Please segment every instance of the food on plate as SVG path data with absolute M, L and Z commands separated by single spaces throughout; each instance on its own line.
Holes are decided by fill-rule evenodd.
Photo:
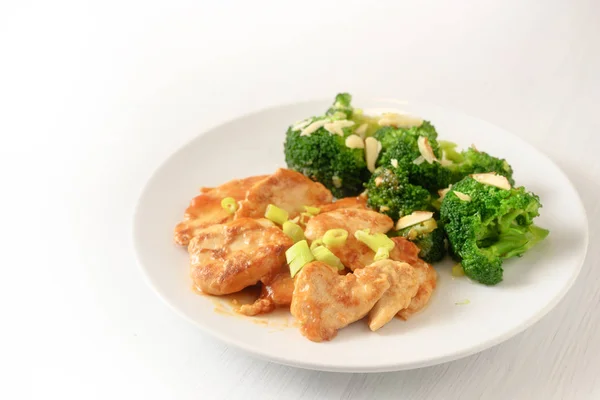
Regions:
M 451 190 L 443 197 L 440 214 L 453 253 L 461 259 L 461 264 L 465 274 L 470 278 L 488 285 L 494 285 L 502 280 L 503 272 L 502 264 L 505 259 L 522 255 L 529 249 L 548 235 L 548 230 L 536 226 L 533 222 L 534 218 L 539 215 L 540 201 L 538 196 L 521 187 L 511 187 L 506 178 L 493 173 L 469 176 L 452 186 Z M 469 197 L 458 196 L 457 192 Z
M 442 260 L 446 254 L 446 247 L 445 234 L 444 230 L 435 219 L 433 212 L 421 211 L 416 211 L 411 214 L 400 218 L 396 226 L 396 231 L 391 234 L 393 236 L 401 236 L 406 238 L 415 243 L 419 250 L 419 257 L 429 263 L 433 263 Z M 410 218 L 419 214 L 425 214 L 419 218 Z
M 472 174 L 479 173 L 494 172 L 507 178 L 510 183 L 514 185 L 514 181 L 512 177 L 513 172 L 512 168 L 506 160 L 493 157 L 487 153 L 479 150 L 472 146 L 460 153 L 456 151 L 457 145 L 451 142 L 441 141 L 439 143 L 442 156 L 442 162 L 451 174 L 450 183 L 455 183 Z
M 285 263 L 285 250 L 292 245 L 292 240 L 271 222 L 265 219 L 259 220 L 247 218 L 239 218 L 225 224 L 216 224 L 199 231 L 191 240 L 188 249 L 190 256 L 191 275 L 195 285 L 205 293 L 216 295 L 222 295 L 237 292 L 258 282 L 281 269 Z
M 338 95 L 334 104 L 325 115 L 311 117 L 290 126 L 287 132 L 284 147 L 286 163 L 290 169 L 301 172 L 308 177 L 323 184 L 338 198 L 358 195 L 364 190 L 363 183 L 367 181 L 370 174 L 364 156 L 364 149 L 359 147 L 347 146 L 346 142 L 349 136 L 353 135 L 357 127 L 355 122 L 350 119 L 352 115 L 352 109 L 349 96 Z M 363 142 L 359 136 L 359 142 Z
M 331 339 L 336 335 L 338 330 L 366 316 L 373 307 L 390 287 L 390 283 L 386 274 L 381 273 L 378 268 L 365 267 L 348 274 L 341 275 L 325 263 L 314 261 L 304 266 L 296 278 L 294 292 L 292 297 L 291 310 L 292 315 L 298 320 L 302 334 L 312 341 L 318 342 Z
M 305 211 L 304 206 L 325 203 L 331 203 L 333 194 L 320 183 L 312 181 L 300 173 L 286 169 L 278 169 L 274 174 L 262 180 L 260 180 L 248 189 L 245 198 L 239 202 L 239 208 L 235 214 L 235 218 L 247 217 L 252 218 L 260 218 L 264 217 L 267 207 L 271 204 L 286 211 L 288 215 L 292 219 Z
M 204 293 L 218 296 L 238 292 L 249 287 L 260 287 L 260 293 L 253 303 L 240 305 L 236 311 L 247 316 L 272 313 L 276 308 L 288 308 L 299 324 L 302 334 L 312 341 L 321 342 L 333 339 L 341 328 L 364 318 L 371 331 L 377 331 L 397 317 L 405 321 L 424 309 L 431 299 L 437 285 L 437 272 L 431 264 L 442 260 L 448 251 L 461 262 L 452 268 L 452 277 L 465 276 L 489 286 L 502 281 L 504 260 L 524 253 L 548 235 L 548 231 L 535 225 L 533 221 L 541 205 L 539 197 L 522 187 L 514 187 L 513 170 L 507 161 L 471 147 L 460 152 L 454 143 L 437 139 L 439 134 L 429 121 L 403 114 L 369 115 L 352 106 L 350 94 L 340 93 L 323 115 L 309 117 L 293 124 L 287 130 L 284 149 L 288 169 L 280 168 L 272 174 L 233 180 L 215 188 L 203 188 L 184 213 L 184 219 L 175 228 L 175 243 L 188 247 L 191 276 L 195 286 Z
M 231 198 L 238 202 L 245 199 L 246 193 L 249 188 L 257 182 L 262 180 L 268 176 L 267 175 L 255 176 L 243 179 L 235 179 L 228 182 L 215 188 L 206 188 L 204 187 L 200 189 L 201 194 L 193 198 L 184 215 L 184 220 L 177 225 L 175 229 L 175 242 L 183 246 L 187 246 L 191 238 L 196 236 L 197 231 L 209 226 L 220 223 L 224 223 L 233 220 L 233 216 L 230 210 L 222 206 L 223 199 L 227 198 Z
M 335 229 L 341 229 L 347 232 L 347 240 L 341 245 L 337 245 L 329 246 L 329 249 L 339 258 L 343 265 L 352 270 L 363 267 L 372 263 L 375 253 L 364 243 L 360 241 L 355 237 L 355 233 L 362 230 L 369 229 L 371 233 L 379 233 L 386 234 L 393 226 L 393 221 L 388 217 L 373 210 L 361 209 L 338 209 L 333 211 L 322 213 L 310 219 L 306 225 L 305 235 L 309 240 L 314 241 L 323 238 L 328 231 Z

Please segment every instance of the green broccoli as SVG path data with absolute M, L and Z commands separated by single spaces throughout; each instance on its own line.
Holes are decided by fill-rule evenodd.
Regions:
M 473 173 L 478 173 L 495 172 L 506 177 L 512 185 L 514 181 L 512 177 L 513 171 L 511 167 L 505 159 L 499 159 L 492 156 L 487 153 L 478 150 L 472 147 L 465 150 L 460 153 L 456 151 L 456 144 L 440 140 L 439 144 L 446 169 L 451 173 L 451 183 L 456 182 Z
M 446 248 L 445 233 L 443 228 L 437 224 L 435 220 L 433 218 L 420 223 L 397 231 L 393 231 L 389 236 L 403 236 L 417 245 L 420 248 L 419 257 L 430 264 L 442 260 L 446 253 Z
M 382 145 L 382 150 L 377 162 L 377 166 L 387 166 L 392 165 L 405 171 L 411 184 L 422 186 L 426 189 L 433 192 L 446 187 L 451 183 L 451 173 L 437 161 L 429 162 L 424 160 L 419 149 L 418 140 L 420 136 L 426 137 L 437 159 L 440 155 L 439 146 L 437 142 L 437 133 L 434 127 L 428 121 L 424 121 L 422 125 L 408 129 L 387 127 L 379 129 L 374 136 Z
M 501 281 L 503 273 L 502 264 L 505 259 L 521 255 L 548 235 L 548 230 L 533 225 L 533 219 L 539 215 L 538 211 L 541 206 L 538 196 L 527 191 L 522 187 L 507 190 L 481 183 L 468 176 L 454 185 L 443 199 L 440 212 L 442 223 L 447 234 L 452 253 L 458 257 L 467 276 L 484 284 L 493 285 Z
M 392 219 L 396 220 L 405 215 L 411 214 L 414 211 L 431 209 L 431 194 L 425 189 L 419 186 L 410 184 L 405 174 L 398 168 L 394 168 L 391 166 L 377 168 L 366 185 L 368 196 L 367 205 L 372 208 L 391 217 Z
M 351 105 L 352 96 L 348 93 L 340 93 L 336 95 L 335 100 L 331 107 L 327 110 L 326 115 L 330 116 L 334 116 L 338 118 L 345 119 L 352 119 L 354 109 Z
M 285 158 L 288 168 L 298 171 L 310 178 L 323 184 L 338 198 L 359 195 L 364 189 L 364 183 L 370 178 L 370 173 L 367 168 L 364 155 L 364 150 L 360 148 L 350 148 L 346 146 L 345 139 L 352 134 L 356 128 L 356 124 L 349 126 L 342 125 L 338 127 L 341 135 L 326 129 L 325 122 L 345 121 L 351 124 L 347 119 L 352 113 L 351 98 L 349 94 L 342 93 L 337 95 L 334 103 L 325 116 L 309 118 L 289 128 L 287 132 L 284 147 Z M 314 122 L 318 122 L 318 129 L 310 129 Z

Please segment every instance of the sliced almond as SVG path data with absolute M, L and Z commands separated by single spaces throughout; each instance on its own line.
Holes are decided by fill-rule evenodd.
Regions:
M 381 150 L 381 143 L 373 137 L 369 137 L 365 139 L 365 158 L 368 170 L 373 173 L 375 169 L 375 165 L 378 157 Z
M 419 165 L 423 163 L 425 160 L 423 156 L 421 156 L 417 157 L 414 161 L 413 159 L 413 164 Z
M 452 185 L 451 185 L 447 188 L 438 190 L 438 195 L 440 196 L 440 200 L 444 200 L 443 199 L 447 193 L 451 190 Z
M 391 165 L 395 168 L 399 167 L 398 166 L 398 160 L 396 159 L 391 159 Z
M 399 219 L 396 225 L 396 230 L 404 229 L 405 228 L 428 220 L 429 219 L 433 218 L 433 212 L 423 211 L 416 211 L 411 214 L 403 217 Z
M 375 178 L 374 183 L 375 181 L 375 186 L 377 187 L 383 182 L 383 178 L 379 176 Z
M 360 136 L 360 137 L 364 139 L 366 132 L 368 128 L 368 124 L 365 123 L 361 125 L 355 130 L 355 134 Z
M 324 128 L 329 132 L 333 134 L 337 134 L 341 136 L 344 136 L 343 128 L 351 127 L 355 124 L 353 121 L 345 120 L 335 120 L 337 121 L 330 122 L 324 125 Z
M 423 120 L 417 117 L 411 116 L 406 114 L 390 113 L 384 113 L 377 123 L 381 126 L 390 126 L 398 128 L 409 128 L 419 126 L 423 123 Z
M 483 184 L 493 186 L 502 189 L 507 190 L 511 190 L 511 185 L 507 178 L 501 175 L 494 173 L 480 173 L 478 174 L 474 174 L 470 175 L 473 179 Z
M 292 127 L 292 131 L 296 131 L 301 130 L 310 124 L 311 120 L 310 118 L 305 120 L 304 120 L 297 123 L 293 126 Z
M 391 209 L 387 206 L 381 206 L 379 210 L 381 212 L 389 211 Z
M 348 136 L 345 141 L 345 143 L 346 147 L 354 149 L 361 149 L 365 147 L 363 139 L 359 136 L 355 134 Z
M 310 135 L 322 127 L 326 124 L 330 122 L 329 119 L 322 119 L 324 120 L 319 120 L 312 123 L 302 130 L 300 137 L 301 136 L 308 136 Z
M 419 151 L 424 159 L 426 161 L 430 164 L 437 160 L 437 159 L 433 151 L 432 147 L 431 147 L 427 138 L 423 136 L 419 136 L 418 141 L 418 145 Z
M 468 195 L 464 193 L 457 191 L 453 191 L 453 192 L 460 200 L 464 201 L 469 202 L 472 200 L 471 196 Z

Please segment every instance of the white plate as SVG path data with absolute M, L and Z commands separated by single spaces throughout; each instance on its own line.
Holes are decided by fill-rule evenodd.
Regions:
M 481 149 L 508 160 L 514 168 L 516 182 L 539 194 L 544 205 L 537 223 L 551 230 L 549 237 L 523 257 L 506 261 L 504 281 L 492 288 L 472 283 L 465 279 L 452 279 L 449 262 L 436 265 L 439 276 L 438 286 L 428 307 L 408 321 L 394 320 L 376 333 L 370 332 L 363 320 L 341 330 L 332 342 L 314 343 L 304 338 L 293 324 L 293 317 L 282 309 L 274 315 L 255 318 L 237 316 L 225 311 L 227 304 L 221 305 L 212 298 L 194 293 L 188 271 L 186 250 L 173 245 L 172 233 L 190 199 L 197 194 L 200 186 L 218 185 L 230 179 L 271 172 L 284 165 L 283 144 L 286 126 L 305 117 L 322 113 L 328 108 L 330 101 L 308 102 L 278 107 L 241 117 L 204 133 L 179 150 L 160 166 L 148 182 L 139 201 L 134 221 L 134 242 L 141 267 L 155 291 L 181 315 L 221 340 L 263 358 L 283 364 L 328 371 L 365 372 L 390 371 L 428 366 L 470 355 L 506 340 L 533 324 L 552 309 L 562 298 L 578 275 L 585 256 L 588 238 L 585 212 L 577 193 L 563 172 L 544 155 L 519 138 L 486 122 L 428 104 L 416 103 L 401 105 L 391 100 L 355 98 L 354 105 L 367 111 L 404 110 L 432 121 L 442 139 L 454 141 L 465 147 L 474 143 Z

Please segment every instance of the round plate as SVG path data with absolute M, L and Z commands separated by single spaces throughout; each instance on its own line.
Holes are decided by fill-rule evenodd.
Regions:
M 273 108 L 238 118 L 202 134 L 175 153 L 158 168 L 143 191 L 134 217 L 134 243 L 141 267 L 155 291 L 177 312 L 217 338 L 265 359 L 284 364 L 327 371 L 368 372 L 390 371 L 428 366 L 470 355 L 506 340 L 536 322 L 559 302 L 577 277 L 585 256 L 588 238 L 585 212 L 577 193 L 565 174 L 544 155 L 519 138 L 484 121 L 424 103 L 401 103 L 392 100 L 355 98 L 354 104 L 367 112 L 404 111 L 432 121 L 442 139 L 453 141 L 464 147 L 475 143 L 477 148 L 507 159 L 515 171 L 514 180 L 540 196 L 544 208 L 536 223 L 551 230 L 548 238 L 521 258 L 512 259 L 504 263 L 504 281 L 493 288 L 474 283 L 465 278 L 453 278 L 450 273 L 451 261 L 434 265 L 439 274 L 438 286 L 427 308 L 407 321 L 395 319 L 374 334 L 362 320 L 344 329 L 330 342 L 314 343 L 301 336 L 288 310 L 279 310 L 273 314 L 252 318 L 237 315 L 231 311 L 227 302 L 195 293 L 189 276 L 187 252 L 173 243 L 172 232 L 192 197 L 198 194 L 198 187 L 219 185 L 231 179 L 274 172 L 277 167 L 284 167 L 283 142 L 287 126 L 308 116 L 321 114 L 329 107 L 330 101 L 307 102 Z

